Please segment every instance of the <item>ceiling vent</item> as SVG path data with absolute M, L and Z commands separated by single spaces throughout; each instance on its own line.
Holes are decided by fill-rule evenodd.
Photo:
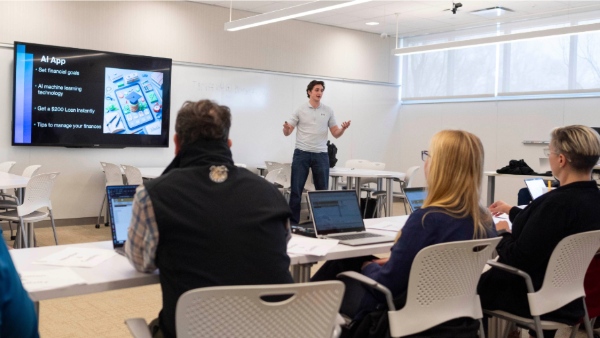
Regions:
M 494 18 L 504 16 L 513 12 L 515 11 L 508 8 L 497 6 L 496 7 L 492 7 L 484 9 L 472 11 L 469 13 L 476 15 L 487 18 Z

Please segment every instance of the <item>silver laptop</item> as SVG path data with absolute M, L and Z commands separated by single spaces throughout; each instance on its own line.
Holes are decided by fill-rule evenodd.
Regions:
M 340 240 L 340 243 L 353 246 L 395 241 L 393 236 L 384 236 L 366 231 L 359 206 L 355 190 L 335 190 L 333 191 L 309 191 L 308 194 L 309 205 L 312 216 L 316 237 L 321 238 L 327 238 Z
M 124 185 L 120 186 L 106 186 L 108 205 L 110 216 L 110 224 L 114 248 L 117 253 L 124 255 L 124 247 L 128 234 L 128 229 L 132 216 L 132 211 L 133 201 L 136 191 L 137 185 Z
M 545 182 L 542 178 L 529 178 L 524 180 L 526 185 L 533 200 L 534 200 L 548 191 L 548 188 Z
M 426 188 L 422 187 L 417 187 L 415 188 L 405 188 L 404 193 L 409 204 L 411 212 L 413 212 L 421 208 L 427 196 L 427 192 Z

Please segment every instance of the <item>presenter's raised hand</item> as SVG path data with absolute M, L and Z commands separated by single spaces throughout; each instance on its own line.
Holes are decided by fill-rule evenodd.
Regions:
M 351 121 L 352 120 L 348 120 L 348 121 L 342 123 L 341 126 L 343 130 L 344 128 L 344 130 L 350 127 Z
M 292 126 L 285 121 L 283 125 L 283 132 L 285 136 L 288 136 L 293 130 L 293 126 Z

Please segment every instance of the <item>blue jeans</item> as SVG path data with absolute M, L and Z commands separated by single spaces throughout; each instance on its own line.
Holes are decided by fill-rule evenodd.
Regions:
M 316 190 L 328 190 L 329 168 L 329 158 L 328 153 L 313 153 L 295 149 L 293 157 L 291 173 L 291 190 L 289 204 L 292 214 L 292 223 L 299 223 L 300 214 L 302 193 L 309 173 L 309 169 L 312 169 L 313 180 Z

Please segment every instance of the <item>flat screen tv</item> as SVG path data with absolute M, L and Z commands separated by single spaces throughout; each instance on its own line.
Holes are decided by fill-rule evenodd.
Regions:
M 136 147 L 168 147 L 172 59 L 133 55 L 19 42 L 14 42 L 14 68 L 12 146 L 52 146 L 113 148 Z

